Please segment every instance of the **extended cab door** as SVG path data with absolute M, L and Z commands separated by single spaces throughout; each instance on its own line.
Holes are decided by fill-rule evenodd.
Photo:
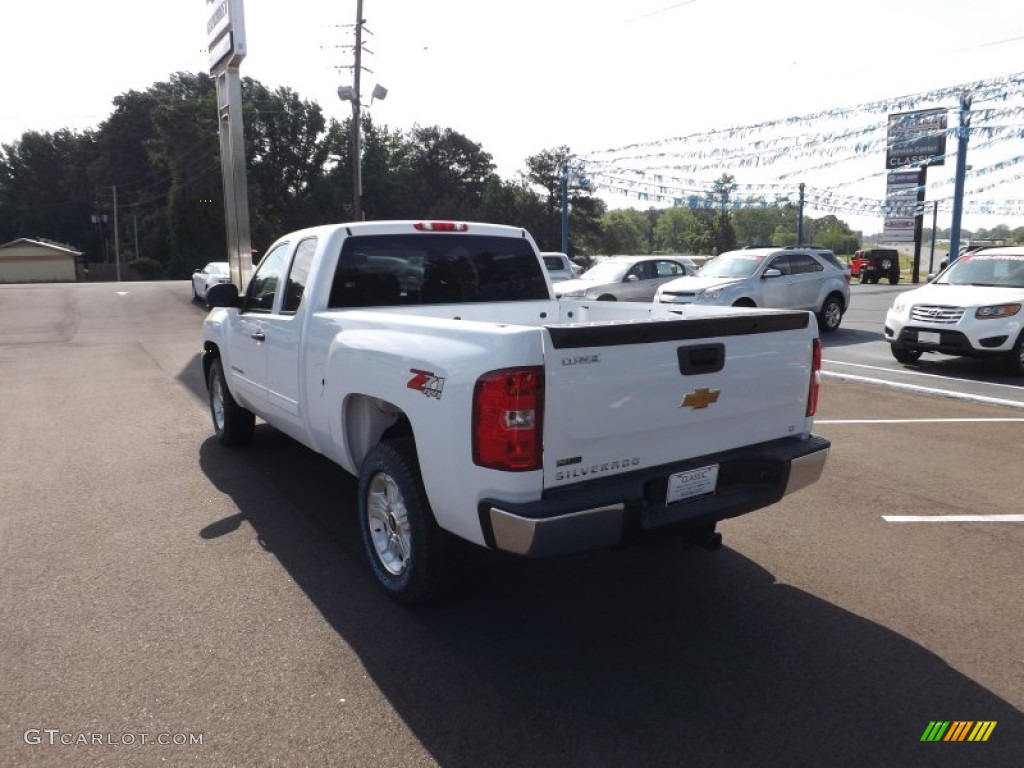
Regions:
M 269 412 L 280 427 L 290 432 L 292 427 L 297 430 L 301 430 L 299 390 L 300 386 L 300 353 L 304 313 L 302 302 L 318 241 L 316 237 L 308 237 L 298 242 L 283 283 L 284 287 L 277 311 L 271 313 L 264 321 L 268 359 L 268 381 L 267 392 Z
M 239 313 L 231 316 L 228 338 L 228 355 L 229 369 L 226 373 L 232 388 L 244 401 L 248 401 L 258 411 L 262 412 L 266 408 L 268 381 L 267 335 L 268 321 L 272 313 L 286 263 L 289 243 L 281 243 L 274 247 L 264 257 L 249 283 Z

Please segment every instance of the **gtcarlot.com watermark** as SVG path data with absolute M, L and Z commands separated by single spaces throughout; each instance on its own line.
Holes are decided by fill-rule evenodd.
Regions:
M 203 744 L 204 734 L 180 732 L 175 733 L 167 732 L 152 733 L 148 732 L 93 732 L 71 731 L 53 728 L 29 728 L 23 732 L 23 742 L 29 745 L 68 746 L 194 746 Z

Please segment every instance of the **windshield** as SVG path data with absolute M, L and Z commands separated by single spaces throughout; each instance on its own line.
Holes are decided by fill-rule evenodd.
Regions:
M 631 264 L 629 263 L 614 261 L 604 261 L 598 263 L 582 274 L 577 279 L 602 283 L 620 282 Z
M 1024 255 L 994 254 L 967 254 L 958 258 L 942 276 L 935 281 L 939 284 L 993 286 L 1019 288 L 1024 288 Z
M 764 255 L 740 253 L 738 254 L 723 254 L 712 259 L 698 270 L 697 275 L 703 277 L 730 278 L 741 278 L 751 276 L 765 259 Z

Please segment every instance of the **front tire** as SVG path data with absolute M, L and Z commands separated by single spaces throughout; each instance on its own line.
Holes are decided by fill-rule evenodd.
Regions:
M 838 329 L 842 319 L 843 311 L 843 303 L 836 295 L 829 295 L 825 300 L 818 315 L 819 325 L 822 331 L 831 333 Z
M 448 588 L 455 563 L 455 547 L 450 535 L 438 526 L 426 496 L 413 439 L 406 437 L 383 441 L 373 448 L 364 460 L 359 474 L 358 505 L 361 537 L 371 570 L 378 583 L 392 598 L 409 605 L 426 602 L 436 598 Z
M 603 294 L 598 297 L 598 301 L 617 301 L 617 297 L 613 295 L 609 294 Z
M 922 355 L 922 350 L 911 349 L 897 344 L 891 344 L 891 352 L 895 360 L 902 364 L 910 364 L 919 360 Z
M 1022 331 L 1018 338 L 1016 343 L 1011 351 L 1005 360 L 1006 367 L 1009 373 L 1020 376 L 1024 374 L 1024 331 Z
M 255 423 L 255 417 L 253 413 L 236 403 L 227 386 L 220 358 L 216 358 L 211 363 L 207 381 L 210 409 L 216 435 L 221 444 L 227 446 L 238 446 L 250 441 L 253 435 Z

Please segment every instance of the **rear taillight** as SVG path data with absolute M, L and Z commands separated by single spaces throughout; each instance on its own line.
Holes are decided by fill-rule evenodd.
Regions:
M 812 366 L 807 403 L 806 416 L 810 417 L 815 415 L 817 407 L 820 384 L 821 356 L 821 346 L 820 339 L 815 338 L 813 341 L 812 358 Z
M 473 401 L 473 460 L 478 466 L 507 471 L 527 471 L 540 469 L 542 465 L 542 435 L 544 392 L 544 369 L 540 366 L 496 370 L 483 375 L 476 382 Z
M 415 222 L 413 225 L 415 230 L 422 231 L 445 232 L 464 232 L 468 231 L 468 225 L 465 223 L 433 221 L 435 222 Z

